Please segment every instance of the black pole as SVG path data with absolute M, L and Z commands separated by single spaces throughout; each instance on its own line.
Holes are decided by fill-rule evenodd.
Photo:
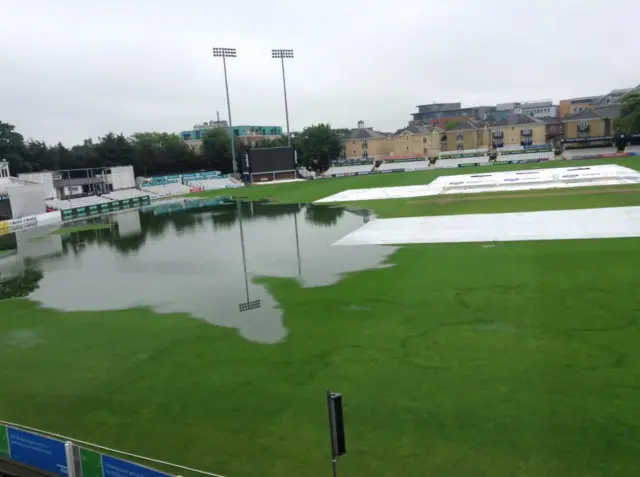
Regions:
M 337 477 L 337 465 L 336 442 L 335 419 L 331 397 L 332 393 L 330 388 L 327 391 L 327 404 L 329 420 L 330 439 L 333 477 Z
M 69 206 L 71 209 L 71 184 L 70 169 L 68 172 L 68 196 Z

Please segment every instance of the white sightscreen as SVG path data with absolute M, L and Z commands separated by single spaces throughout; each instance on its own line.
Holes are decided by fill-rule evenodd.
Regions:
M 12 217 L 15 219 L 41 214 L 46 212 L 45 201 L 45 186 L 42 184 L 29 184 L 20 186 L 12 187 L 8 190 L 12 213 Z
M 110 181 L 114 190 L 117 190 L 133 188 L 135 187 L 135 180 L 132 166 L 124 166 L 120 167 L 115 167 L 111 168 Z

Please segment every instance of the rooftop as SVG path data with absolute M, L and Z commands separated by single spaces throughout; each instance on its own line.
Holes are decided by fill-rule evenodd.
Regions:
M 613 105 L 597 108 L 593 110 L 586 110 L 566 116 L 563 120 L 567 121 L 584 120 L 597 119 L 614 118 L 620 116 L 620 104 L 613 104 Z
M 488 123 L 484 121 L 466 120 L 468 121 L 462 121 L 452 128 L 446 131 L 455 131 L 470 130 L 483 129 Z
M 7 178 L 0 178 L 0 194 L 1 194 L 11 188 L 18 187 L 31 184 L 36 184 L 33 182 L 24 180 L 13 177 Z
M 424 134 L 432 132 L 438 128 L 428 125 L 415 124 L 417 125 L 411 125 L 407 127 L 403 128 L 397 130 L 394 135 L 398 136 L 406 132 L 413 134 Z
M 506 118 L 499 120 L 491 125 L 496 127 L 507 126 L 518 125 L 531 124 L 543 124 L 544 121 L 539 120 L 527 115 L 523 114 L 511 114 Z
M 517 106 L 516 107 L 524 109 L 538 108 L 543 107 L 548 107 L 553 105 L 553 102 L 549 100 L 545 100 L 541 101 L 529 102 L 521 103 Z
M 388 136 L 381 132 L 373 130 L 372 128 L 357 128 L 352 130 L 342 137 L 342 140 L 369 139 L 384 138 Z

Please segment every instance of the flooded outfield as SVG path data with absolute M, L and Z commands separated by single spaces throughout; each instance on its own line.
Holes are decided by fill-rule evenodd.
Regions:
M 285 338 L 287 333 L 280 307 L 263 286 L 252 282 L 256 276 L 295 278 L 305 287 L 323 286 L 335 283 L 343 273 L 380 266 L 396 248 L 380 246 L 358 247 L 331 247 L 332 243 L 356 229 L 371 218 L 368 211 L 340 207 L 297 204 L 287 205 L 203 199 L 176 201 L 83 222 L 94 229 L 60 234 L 44 229 L 34 229 L 0 238 L 0 299 L 24 297 L 48 307 L 68 311 L 91 311 L 146 307 L 160 313 L 186 313 L 216 325 L 235 328 L 248 340 L 264 343 L 275 343 Z

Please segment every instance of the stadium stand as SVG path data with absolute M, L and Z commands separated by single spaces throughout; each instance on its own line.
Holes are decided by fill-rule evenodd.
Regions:
M 370 172 L 374 168 L 374 164 L 373 163 L 369 164 L 348 166 L 331 166 L 328 170 L 322 175 L 326 177 L 337 176 L 341 176 L 347 174 L 359 173 L 364 172 Z
M 150 195 L 148 192 L 144 192 L 137 189 L 122 189 L 124 190 L 113 191 L 106 194 L 102 196 L 111 200 L 124 200 L 136 198 L 141 198 L 146 197 Z
M 232 188 L 242 186 L 240 184 L 228 177 L 221 176 L 220 178 L 214 178 L 199 180 L 191 180 L 185 184 L 191 188 L 200 188 L 203 190 L 211 190 L 227 188 Z
M 477 163 L 480 164 L 489 163 L 488 149 L 483 148 L 481 149 L 475 149 L 455 151 L 441 151 L 434 167 L 437 168 L 450 168 L 457 167 L 461 164 Z
M 568 160 L 591 156 L 597 156 L 607 154 L 614 154 L 618 151 L 616 147 L 598 147 L 600 148 L 577 149 L 565 149 L 563 153 L 563 157 Z
M 553 160 L 554 156 L 553 151 L 534 151 L 524 150 L 520 153 L 516 153 L 512 152 L 508 154 L 503 154 L 503 151 L 499 151 L 497 161 L 508 160 Z
M 464 164 L 474 162 L 482 162 L 477 160 L 482 158 L 471 158 L 451 159 L 443 158 L 445 159 L 438 158 L 435 164 L 434 168 L 457 168 L 459 164 Z M 488 156 L 487 161 L 488 163 Z
M 428 168 L 428 161 L 424 160 L 417 160 L 419 161 L 402 162 L 386 161 L 384 162 L 376 169 L 380 171 L 391 170 L 399 170 L 410 171 L 423 170 Z
M 640 145 L 630 145 L 626 147 L 624 151 L 626 153 L 631 153 L 640 154 Z
M 169 183 L 160 185 L 146 185 L 141 188 L 141 190 L 146 192 L 153 198 L 158 198 L 171 196 L 176 195 L 180 195 L 187 194 L 191 191 L 190 187 L 178 182 Z
M 90 196 L 86 197 L 72 199 L 54 199 L 46 200 L 45 202 L 48 207 L 58 210 L 64 210 L 101 204 L 110 202 L 110 200 L 101 196 Z

